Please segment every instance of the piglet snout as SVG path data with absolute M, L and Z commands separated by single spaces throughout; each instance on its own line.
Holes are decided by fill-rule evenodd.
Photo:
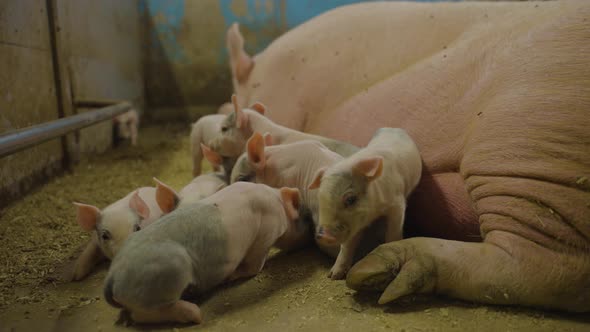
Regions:
M 326 244 L 335 244 L 337 241 L 335 237 L 325 228 L 321 226 L 320 226 L 316 234 L 316 239 Z

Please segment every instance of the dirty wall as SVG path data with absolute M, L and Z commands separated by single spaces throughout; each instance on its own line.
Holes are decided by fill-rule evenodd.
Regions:
M 99 99 L 130 99 L 142 107 L 144 98 L 140 41 L 141 25 L 136 1 L 94 0 L 2 0 L 0 7 L 0 135 L 18 129 L 46 122 L 87 110 L 73 107 L 74 100 Z M 0 207 L 31 189 L 33 185 L 62 170 L 79 157 L 78 153 L 95 153 L 103 151 L 111 145 L 112 135 L 112 123 L 105 122 L 68 136 L 66 140 L 56 139 L 4 158 L 0 159 Z M 53 38 L 51 34 L 50 19 L 54 21 Z M 59 90 L 62 96 L 60 104 L 57 97 Z M 52 44 L 57 52 L 55 57 L 52 51 Z

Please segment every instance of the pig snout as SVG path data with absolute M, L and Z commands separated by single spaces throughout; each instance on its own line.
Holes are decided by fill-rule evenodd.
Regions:
M 316 234 L 316 239 L 321 242 L 327 245 L 330 245 L 337 244 L 337 240 L 335 236 L 326 228 L 322 226 L 320 226 L 317 231 Z

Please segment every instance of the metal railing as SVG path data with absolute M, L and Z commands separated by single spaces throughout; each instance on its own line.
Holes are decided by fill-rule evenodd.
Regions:
M 128 102 L 122 102 L 117 104 L 48 122 L 41 124 L 12 131 L 0 136 L 0 158 L 64 135 L 71 132 L 87 127 L 99 122 L 111 119 L 129 110 L 133 106 Z

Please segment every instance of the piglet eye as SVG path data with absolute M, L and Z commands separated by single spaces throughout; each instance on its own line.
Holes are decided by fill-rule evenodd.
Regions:
M 109 231 L 104 230 L 103 232 L 102 230 L 101 237 L 103 241 L 107 241 L 111 239 L 111 235 Z
M 344 197 L 344 207 L 348 208 L 349 207 L 353 206 L 358 201 L 358 197 L 355 195 L 348 195 Z
M 140 224 L 135 224 L 133 228 L 133 231 L 136 232 L 140 230 L 141 229 L 139 225 Z
M 223 126 L 222 128 L 221 126 L 221 131 L 224 133 L 228 131 L 229 128 L 227 126 Z

